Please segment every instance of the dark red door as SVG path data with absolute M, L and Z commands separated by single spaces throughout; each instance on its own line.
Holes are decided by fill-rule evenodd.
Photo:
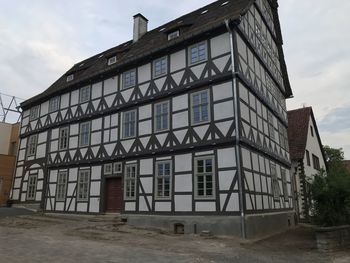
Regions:
M 106 212 L 119 212 L 122 210 L 123 198 L 121 178 L 114 178 L 112 179 L 107 179 L 106 182 L 106 199 L 105 197 L 106 202 L 105 206 L 106 208 Z

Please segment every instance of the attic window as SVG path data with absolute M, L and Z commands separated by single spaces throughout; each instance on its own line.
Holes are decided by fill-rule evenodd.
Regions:
M 162 28 L 158 31 L 161 32 L 165 30 L 165 28 Z
M 69 82 L 73 80 L 74 79 L 74 75 L 73 74 L 69 74 L 71 75 L 68 75 L 66 81 Z
M 220 5 L 223 6 L 224 6 L 228 4 L 230 2 L 228 1 L 224 2 Z
M 117 61 L 117 60 L 116 56 L 114 56 L 108 59 L 108 65 L 111 65 L 116 63 Z
M 205 14 L 209 11 L 207 10 L 205 10 L 201 12 L 201 15 Z
M 179 30 L 177 30 L 168 34 L 168 40 L 171 40 L 176 38 L 179 37 L 180 33 Z

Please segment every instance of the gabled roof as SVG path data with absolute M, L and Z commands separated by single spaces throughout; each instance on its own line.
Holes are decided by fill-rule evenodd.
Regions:
M 74 89 L 106 76 L 116 73 L 122 69 L 124 70 L 135 66 L 137 62 L 143 59 L 167 50 L 184 42 L 184 40 L 188 40 L 200 35 L 205 32 L 217 29 L 224 26 L 225 19 L 229 19 L 233 20 L 238 19 L 246 13 L 255 0 L 219 0 L 190 13 L 180 17 L 148 32 L 140 38 L 137 42 L 129 41 L 87 59 L 76 64 L 46 90 L 40 94 L 27 100 L 21 104 L 21 108 L 25 109 L 35 104 L 42 102 L 48 98 L 59 94 L 65 91 Z M 180 28 L 181 33 L 179 37 L 168 42 L 167 33 Z M 282 67 L 284 72 L 285 81 L 289 83 L 284 61 L 283 54 L 281 52 Z M 117 56 L 117 63 L 110 66 L 107 65 L 107 59 L 113 56 Z M 67 76 L 74 73 L 74 81 L 66 82 Z M 286 97 L 291 95 L 290 86 L 287 85 Z M 277 31 L 279 41 L 282 45 L 282 38 L 280 30 Z M 273 0 L 274 4 L 277 4 L 277 0 Z
M 291 160 L 294 161 L 300 160 L 304 158 L 306 147 L 310 122 L 309 124 L 310 116 L 313 123 L 314 128 L 314 132 L 318 140 L 324 160 L 325 158 L 322 143 L 319 134 L 315 118 L 314 117 L 313 111 L 311 107 L 306 107 L 304 108 L 288 111 L 288 129 L 289 151 Z

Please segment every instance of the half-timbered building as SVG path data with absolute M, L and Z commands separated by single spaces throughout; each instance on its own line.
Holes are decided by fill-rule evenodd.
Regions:
M 198 232 L 208 230 L 218 234 L 231 234 L 251 237 L 278 231 L 294 223 L 289 154 L 288 150 L 286 100 L 292 95 L 282 49 L 282 39 L 276 0 L 219 0 L 148 32 L 146 18 L 140 14 L 134 16 L 134 31 L 132 40 L 76 64 L 45 91 L 21 104 L 23 110 L 20 147 L 12 193 L 12 198 L 18 203 L 39 206 L 46 212 L 69 213 L 93 213 L 120 212 L 127 217 L 129 223 L 168 228 L 184 226 L 185 232 Z

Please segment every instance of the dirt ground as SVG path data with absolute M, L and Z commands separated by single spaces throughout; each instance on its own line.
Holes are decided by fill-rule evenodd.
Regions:
M 191 235 L 175 235 L 157 231 L 138 229 L 123 224 L 117 221 L 112 217 L 63 217 L 48 215 L 26 215 L 0 218 L 0 263 L 23 262 L 62 262 L 66 263 L 75 262 L 152 262 L 156 263 L 179 262 L 209 263 L 224 262 L 312 262 L 334 262 L 341 263 L 350 262 L 350 251 L 338 252 L 330 255 L 319 253 L 316 249 L 311 230 L 299 227 L 288 232 L 257 242 L 244 242 L 231 237 L 206 237 Z

